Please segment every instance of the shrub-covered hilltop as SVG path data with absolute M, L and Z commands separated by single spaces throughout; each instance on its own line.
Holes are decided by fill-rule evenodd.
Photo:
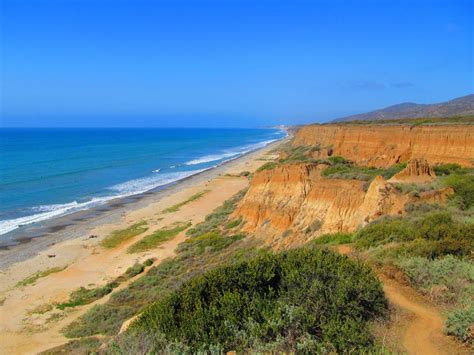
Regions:
M 269 253 L 251 260 L 217 268 L 189 281 L 166 298 L 154 304 L 142 314 L 129 333 L 110 347 L 126 353 L 134 353 L 140 348 L 147 347 L 147 351 L 158 352 L 162 350 L 194 352 L 201 351 L 266 351 L 339 352 L 372 349 L 373 340 L 367 326 L 368 321 L 383 315 L 388 307 L 379 281 L 368 267 L 326 250 L 306 247 L 278 254 Z

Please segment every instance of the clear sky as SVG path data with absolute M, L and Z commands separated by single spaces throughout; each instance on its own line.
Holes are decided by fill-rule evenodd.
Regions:
M 255 126 L 269 124 L 315 122 L 366 111 L 406 101 L 428 103 L 444 101 L 473 92 L 473 1 L 418 1 L 414 0 L 376 1 L 221 0 L 217 1 L 179 0 L 1 0 L 1 126 Z

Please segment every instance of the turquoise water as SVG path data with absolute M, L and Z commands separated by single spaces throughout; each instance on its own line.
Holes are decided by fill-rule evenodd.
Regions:
M 0 235 L 11 232 L 24 225 L 38 224 L 49 219 L 104 204 L 114 198 L 129 196 L 167 185 L 216 166 L 285 136 L 283 131 L 272 129 L 0 129 Z

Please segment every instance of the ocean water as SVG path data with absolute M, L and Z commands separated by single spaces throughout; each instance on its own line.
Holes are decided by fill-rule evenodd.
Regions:
M 50 219 L 104 204 L 112 199 L 139 194 L 155 188 L 162 187 L 221 164 L 284 137 L 286 133 L 275 129 L 0 129 L 0 238 L 22 226 L 37 224 Z

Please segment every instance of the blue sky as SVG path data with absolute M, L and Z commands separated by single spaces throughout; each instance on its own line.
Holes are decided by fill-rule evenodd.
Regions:
M 439 102 L 473 92 L 473 1 L 374 1 L 222 0 L 218 1 L 150 0 L 2 0 L 1 25 L 1 126 L 253 126 L 284 123 L 288 124 L 321 121 L 408 101 L 423 103 Z

